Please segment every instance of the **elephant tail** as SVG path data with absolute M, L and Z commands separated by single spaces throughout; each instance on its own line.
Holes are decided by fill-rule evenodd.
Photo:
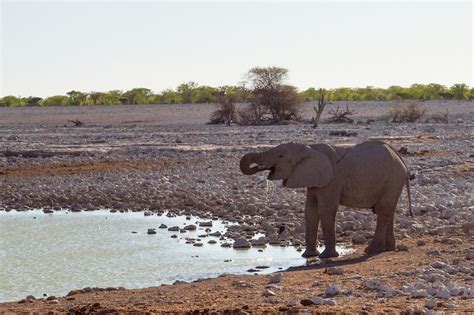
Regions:
M 413 217 L 411 196 L 410 189 L 410 180 L 414 179 L 415 175 L 414 174 L 410 174 L 410 170 L 408 166 L 401 156 L 399 155 L 401 154 L 390 145 L 386 143 L 385 143 L 394 153 L 400 160 L 403 164 L 405 166 L 406 172 L 406 176 L 405 180 L 407 192 L 408 199 L 409 213 L 411 217 Z
M 406 182 L 406 186 L 408 199 L 409 211 L 411 217 L 413 217 L 412 206 L 411 196 L 410 189 L 410 180 L 411 178 L 410 173 L 411 172 L 407 171 Z

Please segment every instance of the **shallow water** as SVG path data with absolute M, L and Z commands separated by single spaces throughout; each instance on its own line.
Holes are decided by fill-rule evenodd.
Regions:
M 40 298 L 45 293 L 52 295 L 64 295 L 71 290 L 87 287 L 117 287 L 136 288 L 154 286 L 179 280 L 189 281 L 199 278 L 214 277 L 224 273 L 242 274 L 257 266 L 270 266 L 258 273 L 267 273 L 292 266 L 304 265 L 307 261 L 292 247 L 269 246 L 259 253 L 257 248 L 238 250 L 220 247 L 221 242 L 217 237 L 200 238 L 205 245 L 196 248 L 191 244 L 185 244 L 185 237 L 197 238 L 200 234 L 206 234 L 203 228 L 185 233 L 174 232 L 157 228 L 162 222 L 168 226 L 183 226 L 187 224 L 195 224 L 200 219 L 193 217 L 190 221 L 182 217 L 151 216 L 145 217 L 142 212 L 116 213 L 101 211 L 74 213 L 62 211 L 51 214 L 45 214 L 40 211 L 16 212 L 0 212 L 0 302 L 21 299 L 30 294 Z M 212 231 L 225 231 L 225 225 L 220 221 L 213 221 Z M 147 235 L 147 228 L 156 228 L 157 234 Z M 218 244 L 207 244 L 210 239 L 216 240 Z M 178 239 L 169 238 L 174 234 L 178 235 Z

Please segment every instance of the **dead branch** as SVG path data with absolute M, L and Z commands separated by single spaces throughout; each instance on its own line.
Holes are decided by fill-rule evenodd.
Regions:
M 85 124 L 81 121 L 77 119 L 75 120 L 68 120 L 68 122 L 72 123 L 77 127 L 84 126 Z
M 330 116 L 326 121 L 326 123 L 352 123 L 355 121 L 351 118 L 350 118 L 346 116 L 354 115 L 356 112 L 354 110 L 350 110 L 347 105 L 345 110 L 341 110 L 339 106 L 334 110 L 335 109 L 333 109 L 329 111 Z

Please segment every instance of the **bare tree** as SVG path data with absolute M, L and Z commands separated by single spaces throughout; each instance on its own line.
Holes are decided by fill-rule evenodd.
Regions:
M 316 115 L 313 119 L 313 128 L 314 128 L 318 127 L 321 116 L 324 110 L 327 103 L 326 103 L 324 99 L 324 95 L 322 89 L 320 89 L 319 92 L 319 97 L 317 107 L 315 106 L 313 107 L 314 111 L 315 109 Z

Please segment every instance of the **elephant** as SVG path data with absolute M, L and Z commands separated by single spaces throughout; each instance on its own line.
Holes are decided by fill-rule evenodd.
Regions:
M 347 147 L 324 144 L 307 145 L 295 143 L 282 144 L 263 152 L 253 152 L 245 154 L 240 161 L 240 168 L 243 174 L 252 175 L 258 172 L 269 171 L 267 180 L 283 180 L 283 186 L 290 188 L 306 188 L 305 215 L 305 236 L 306 248 L 302 256 L 307 258 L 317 256 L 324 258 L 339 257 L 336 247 L 335 218 L 339 205 L 355 208 L 371 208 L 377 217 L 376 227 L 373 239 L 365 250 L 368 255 L 395 250 L 394 221 L 394 215 L 399 198 L 405 184 L 407 188 L 409 211 L 412 216 L 410 188 L 410 174 L 409 169 L 397 151 L 383 141 L 373 140 Z M 316 248 L 318 229 L 321 222 L 325 248 L 320 255 Z

